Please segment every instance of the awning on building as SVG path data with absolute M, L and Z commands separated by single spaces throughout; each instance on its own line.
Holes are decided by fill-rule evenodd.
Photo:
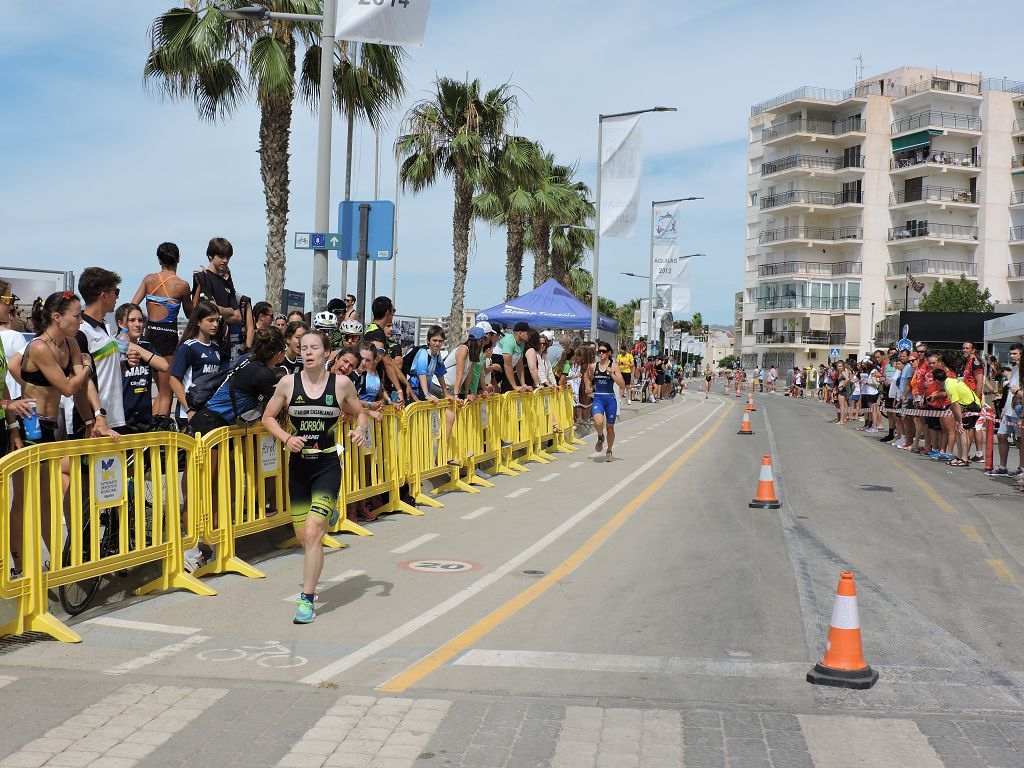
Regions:
M 892 139 L 892 152 L 904 151 L 929 146 L 932 136 L 941 135 L 942 131 L 932 129 L 928 129 Z

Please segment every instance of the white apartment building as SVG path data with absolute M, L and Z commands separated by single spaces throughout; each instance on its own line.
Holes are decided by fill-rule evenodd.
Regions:
M 989 289 L 999 303 L 1024 301 L 1024 83 L 914 67 L 901 68 L 862 80 L 847 92 L 803 87 L 753 106 L 750 119 L 742 338 L 740 344 L 744 366 L 777 364 L 782 369 L 826 362 L 832 349 L 844 358 L 868 352 L 874 323 L 904 307 L 908 272 L 928 288 L 938 280 L 966 277 Z M 909 309 L 915 310 L 919 295 L 911 291 Z

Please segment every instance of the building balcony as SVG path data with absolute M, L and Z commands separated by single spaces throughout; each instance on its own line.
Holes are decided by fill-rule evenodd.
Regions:
M 1012 124 L 1011 136 L 1015 138 L 1024 138 L 1024 121 L 1017 120 Z
M 891 125 L 891 135 L 896 136 L 901 134 L 919 131 L 926 129 L 935 129 L 944 134 L 952 133 L 980 134 L 982 127 L 981 117 L 963 113 L 954 113 L 928 110 L 895 120 Z
M 759 244 L 779 244 L 797 241 L 805 242 L 810 246 L 820 243 L 828 243 L 840 241 L 859 242 L 863 236 L 863 229 L 858 227 L 823 228 L 819 227 L 785 227 L 766 231 L 759 233 Z
M 909 311 L 919 311 L 921 299 L 918 297 L 913 297 L 909 299 L 909 304 L 904 300 L 887 300 L 884 305 L 884 312 L 891 313 L 907 310 L 909 307 Z
M 1011 208 L 1019 208 L 1024 207 L 1024 190 L 1016 190 L 1011 193 L 1010 200 L 1010 204 Z
M 924 275 L 939 275 L 976 277 L 976 265 L 972 262 L 950 261 L 944 261 L 925 259 L 889 263 L 888 268 L 889 277 L 898 276 L 905 276 L 908 272 L 916 277 Z
M 856 192 L 827 192 L 812 190 L 791 190 L 779 193 L 760 199 L 760 210 L 779 209 L 790 207 L 808 207 L 812 212 L 814 207 L 821 206 L 836 207 L 850 205 L 860 205 L 864 202 L 862 193 Z
M 846 334 L 839 332 L 817 331 L 802 330 L 804 331 L 797 331 L 760 332 L 756 334 L 756 345 L 797 345 L 844 346 L 846 342 Z
M 758 297 L 756 301 L 756 311 L 788 311 L 797 310 L 820 311 L 860 311 L 860 297 L 840 297 L 834 298 L 807 296 L 770 296 L 768 297 Z
M 897 88 L 894 101 L 905 105 L 916 100 L 927 100 L 936 94 L 962 96 L 974 101 L 980 99 L 982 91 L 981 85 L 978 83 L 933 77 L 908 86 L 902 86 Z
M 858 262 L 845 261 L 836 263 L 799 261 L 786 261 L 770 264 L 758 265 L 758 277 L 767 279 L 792 275 L 805 275 L 815 277 L 829 277 L 843 275 L 862 274 L 862 264 Z
M 979 194 L 969 189 L 961 189 L 927 185 L 918 190 L 912 191 L 902 190 L 890 194 L 890 206 L 894 207 L 908 205 L 926 203 L 939 203 L 943 208 L 947 204 L 970 206 L 977 206 L 979 202 Z
M 1024 225 L 1010 227 L 1009 238 L 1010 245 L 1024 245 Z
M 853 134 L 864 134 L 866 130 L 866 123 L 863 119 L 853 118 L 830 120 L 800 118 L 777 123 L 762 129 L 762 145 L 768 145 L 792 138 L 807 138 L 813 141 L 834 139 Z
M 942 173 L 946 173 L 950 171 L 960 171 L 973 175 L 978 175 L 981 170 L 980 156 L 976 153 L 972 154 L 941 151 L 926 150 L 912 157 L 894 158 L 890 159 L 890 175 L 894 176 L 905 175 L 917 175 L 925 170 L 932 171 L 937 170 Z
M 1013 155 L 1011 159 L 1011 174 L 1017 174 L 1024 173 L 1024 154 Z
M 915 241 L 924 238 L 936 242 L 941 246 L 947 239 L 971 245 L 977 245 L 978 231 L 977 226 L 938 224 L 926 222 L 918 222 L 914 225 L 890 228 L 888 232 L 888 240 L 892 245 L 911 244 Z
M 764 101 L 751 107 L 751 117 L 766 112 L 770 112 L 781 106 L 798 102 L 806 103 L 812 106 L 820 106 L 824 104 L 833 106 L 854 99 L 860 99 L 869 94 L 880 94 L 880 89 L 876 83 L 860 83 L 854 88 L 843 90 L 804 86 Z
M 849 170 L 853 174 L 864 170 L 864 158 L 860 156 L 848 159 L 837 157 L 806 155 L 798 154 L 762 163 L 761 168 L 762 177 L 779 177 L 784 174 L 789 175 L 809 174 L 813 176 L 822 173 L 828 175 L 834 175 L 840 172 Z
M 1024 280 L 1024 263 L 1018 262 L 1008 264 L 1008 280 L 1013 281 L 1017 281 Z

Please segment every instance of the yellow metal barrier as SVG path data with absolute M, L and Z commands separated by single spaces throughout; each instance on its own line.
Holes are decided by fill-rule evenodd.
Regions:
M 458 441 L 454 428 L 449 438 L 445 415 L 450 409 L 454 411 L 458 406 L 452 401 L 425 401 L 408 406 L 402 413 L 406 423 L 402 453 L 408 453 L 407 474 L 404 478 L 416 503 L 442 508 L 441 503 L 424 494 L 422 490 L 423 481 L 448 475 L 448 482 L 436 491 L 459 490 L 477 494 L 478 490 L 460 478 L 463 461 L 460 452 L 466 450 L 461 447 L 453 451 Z
M 504 465 L 519 472 L 530 471 L 522 465 L 521 461 L 532 461 L 540 463 L 548 463 L 549 459 L 542 456 L 536 451 L 535 436 L 536 417 L 534 411 L 535 398 L 534 393 L 508 392 L 501 396 L 503 402 L 502 417 L 502 447 L 506 457 L 503 461 Z M 523 451 L 522 455 L 517 458 L 515 454 L 519 451 Z
M 562 441 L 563 447 L 572 450 L 578 450 L 575 445 L 585 445 L 584 441 L 575 436 L 575 411 L 573 403 L 573 396 L 571 388 L 567 385 L 560 390 L 558 402 L 559 422 L 562 426 Z
M 196 544 L 202 524 L 195 511 L 201 507 L 199 450 L 193 438 L 171 432 L 126 436 L 117 442 L 107 439 L 79 440 L 24 448 L 0 459 L 0 597 L 18 600 L 18 617 L 0 629 L 0 635 L 39 631 L 66 642 L 79 642 L 81 637 L 49 613 L 48 590 L 78 581 L 96 578 L 155 561 L 162 564 L 161 576 L 135 591 L 137 595 L 180 587 L 205 596 L 216 592 L 183 571 L 183 549 Z M 6 556 L 12 547 L 23 554 L 23 576 L 12 580 Z M 12 541 L 11 525 L 17 515 L 23 524 L 21 541 Z M 19 508 L 11 508 L 15 488 L 20 492 Z M 43 546 L 49 554 L 49 567 L 44 569 Z

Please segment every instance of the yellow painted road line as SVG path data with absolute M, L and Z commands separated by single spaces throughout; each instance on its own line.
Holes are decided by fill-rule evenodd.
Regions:
M 585 562 L 597 549 L 686 463 L 717 431 L 732 408 L 727 407 L 709 430 L 658 477 L 597 531 L 578 549 L 556 568 L 482 619 L 413 665 L 378 686 L 378 691 L 402 693 L 470 647 L 538 598 Z
M 968 524 L 960 524 L 960 529 L 966 538 L 973 543 L 984 543 L 983 539 L 976 529 L 972 526 Z
M 1014 575 L 1002 560 L 992 559 L 988 559 L 987 562 L 1000 580 L 1004 582 L 1013 583 L 1017 581 Z

